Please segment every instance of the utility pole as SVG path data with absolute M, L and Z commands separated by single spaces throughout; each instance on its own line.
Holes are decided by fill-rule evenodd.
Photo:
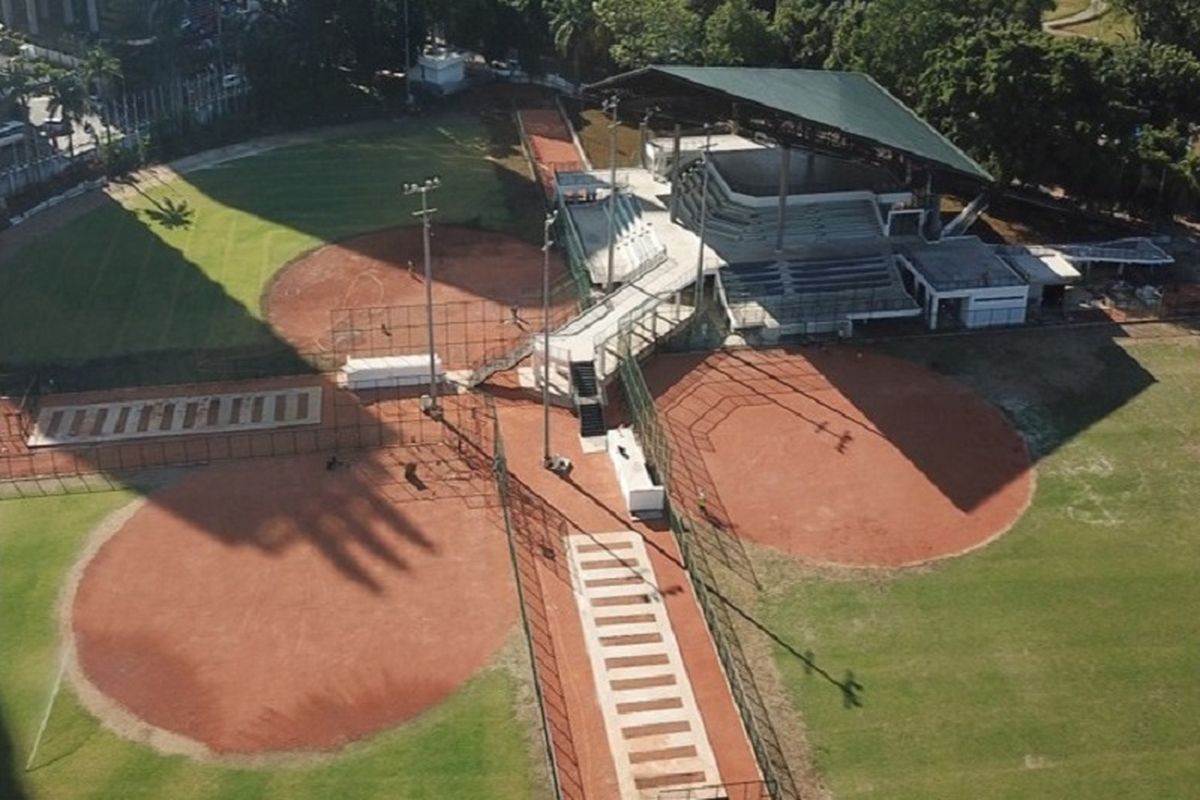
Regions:
M 556 209 L 547 215 L 544 226 L 542 299 L 543 311 L 543 367 L 542 392 L 543 414 L 543 465 L 549 470 L 555 462 L 551 452 L 549 399 L 550 385 L 550 279 L 550 250 L 553 243 L 552 228 L 556 221 L 558 213 Z
M 610 143 L 609 151 L 610 167 L 610 192 L 608 206 L 608 235 L 607 272 L 605 288 L 605 293 L 613 292 L 616 230 L 616 210 L 617 188 L 616 183 L 617 134 L 619 97 L 615 94 L 608 97 L 602 105 L 603 110 L 612 114 L 609 125 Z
M 695 285 L 695 313 L 699 315 L 703 301 L 703 293 L 706 228 L 706 223 L 710 166 L 709 161 L 709 153 L 711 146 L 711 126 L 707 123 L 704 127 L 705 133 L 705 143 L 702 157 L 700 163 L 703 171 L 702 182 L 702 193 L 700 213 L 699 246 L 697 261 L 697 271 Z
M 411 41 L 409 21 L 409 0 L 404 0 L 404 38 L 405 72 L 406 110 L 411 110 L 413 106 L 413 98 L 411 88 Z
M 438 382 L 434 328 L 430 239 L 431 231 L 431 217 L 438 209 L 428 207 L 427 202 L 428 193 L 440 187 L 441 179 L 437 176 L 431 176 L 418 183 L 407 183 L 403 185 L 404 195 L 421 194 L 421 210 L 412 215 L 422 217 L 423 228 L 424 272 L 429 354 L 429 390 L 430 402 L 425 411 L 432 417 L 436 419 L 440 417 L 441 411 L 438 401 Z

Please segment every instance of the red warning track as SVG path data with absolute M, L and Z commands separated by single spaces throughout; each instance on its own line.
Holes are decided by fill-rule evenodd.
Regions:
M 84 695 L 102 696 L 97 711 L 112 725 L 135 735 L 147 724 L 185 738 L 196 754 L 245 754 L 329 750 L 404 721 L 439 703 L 490 661 L 516 621 L 517 608 L 504 535 L 488 517 L 494 493 L 487 476 L 433 473 L 456 469 L 452 452 L 422 465 L 416 476 L 428 486 L 419 492 L 403 479 L 403 465 L 382 463 L 393 456 L 380 451 L 366 461 L 329 472 L 320 456 L 233 463 L 199 470 L 158 493 L 101 547 L 84 569 L 71 608 L 79 664 L 86 679 Z
M 539 179 L 548 197 L 554 197 L 555 176 L 558 171 L 581 171 L 587 169 L 566 122 L 558 111 L 553 109 L 526 109 L 519 112 L 520 123 L 527 140 L 539 173 Z
M 815 562 L 857 566 L 903 566 L 957 554 L 979 546 L 1007 530 L 1027 506 L 1034 485 L 1029 456 L 1020 436 L 999 411 L 969 389 L 913 363 L 848 347 L 822 349 L 744 351 L 656 358 L 647 369 L 647 381 L 672 438 L 676 481 L 718 524 L 748 539 Z

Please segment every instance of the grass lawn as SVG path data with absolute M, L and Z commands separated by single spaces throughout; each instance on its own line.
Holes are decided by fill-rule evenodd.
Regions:
M 1062 28 L 1063 33 L 1097 39 L 1104 42 L 1117 43 L 1125 41 L 1131 42 L 1137 39 L 1136 29 L 1132 16 L 1117 8 L 1112 8 L 1094 20 Z
M 770 628 L 840 679 L 849 668 L 864 687 L 862 708 L 846 710 L 839 689 L 805 672 L 797 659 L 776 648 L 775 659 L 788 692 L 805 720 L 816 764 L 836 798 L 950 798 L 1178 798 L 1195 796 L 1200 780 L 1200 530 L 1195 508 L 1200 494 L 1200 345 L 1192 338 L 1114 342 L 1096 331 L 1041 332 L 895 344 L 897 354 L 935 362 L 1007 408 L 1029 432 L 1041 457 L 1034 504 L 1011 532 L 982 551 L 929 568 L 882 577 L 805 571 L 777 556 L 764 556 L 761 611 Z
M 568 101 L 564 105 L 569 115 L 581 145 L 594 169 L 605 169 L 610 167 L 611 139 L 609 118 L 600 108 L 581 108 L 576 104 Z M 639 130 L 636 125 L 622 123 L 617 128 L 617 166 L 636 166 L 640 164 L 641 152 L 641 142 Z
M 521 161 L 519 139 L 505 116 L 499 114 L 449 113 L 416 120 L 390 133 L 295 146 L 194 173 L 173 181 L 142 186 L 143 193 L 123 206 L 111 201 L 44 237 L 0 267 L 0 365 L 97 358 L 165 350 L 246 347 L 278 344 L 262 319 L 260 296 L 269 278 L 290 259 L 327 241 L 386 226 L 417 223 L 411 215 L 420 200 L 401 195 L 401 183 L 439 173 L 444 185 L 433 197 L 437 224 L 461 223 L 509 232 L 540 242 L 542 205 Z
M 88 531 L 109 512 L 132 500 L 129 492 L 0 502 L 0 563 L 5 565 L 0 593 L 0 796 L 7 800 L 124 800 L 168 798 L 175 800 L 217 800 L 361 798 L 491 798 L 519 800 L 543 795 L 534 764 L 540 753 L 517 709 L 517 679 L 500 665 L 481 674 L 438 707 L 410 724 L 378 736 L 316 766 L 255 770 L 228 769 L 175 757 L 165 757 L 109 733 L 85 712 L 68 689 L 60 694 L 32 771 L 24 771 L 57 666 L 57 638 L 52 612 L 64 577 Z

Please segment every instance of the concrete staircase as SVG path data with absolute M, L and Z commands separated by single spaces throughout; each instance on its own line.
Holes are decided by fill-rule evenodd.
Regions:
M 696 800 L 713 800 L 726 796 L 717 785 L 720 781 L 716 761 L 642 536 L 626 531 L 596 534 L 575 534 L 568 538 L 568 553 L 577 603 L 622 800 L 656 800 L 663 791 L 690 790 L 687 796 Z

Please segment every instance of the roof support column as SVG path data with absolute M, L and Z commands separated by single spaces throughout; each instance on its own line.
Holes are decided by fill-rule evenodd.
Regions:
M 674 127 L 673 135 L 672 158 L 670 176 L 671 191 L 669 205 L 670 222 L 677 223 L 677 217 L 679 190 L 678 179 L 681 167 L 680 161 L 681 157 L 681 125 L 677 122 Z
M 790 184 L 790 147 L 782 142 L 778 147 L 780 156 L 780 174 L 779 183 L 776 252 L 781 253 L 784 248 L 785 231 L 787 211 L 787 201 Z
M 27 29 L 30 34 L 35 35 L 40 34 L 40 28 L 37 4 L 35 0 L 25 0 Z

